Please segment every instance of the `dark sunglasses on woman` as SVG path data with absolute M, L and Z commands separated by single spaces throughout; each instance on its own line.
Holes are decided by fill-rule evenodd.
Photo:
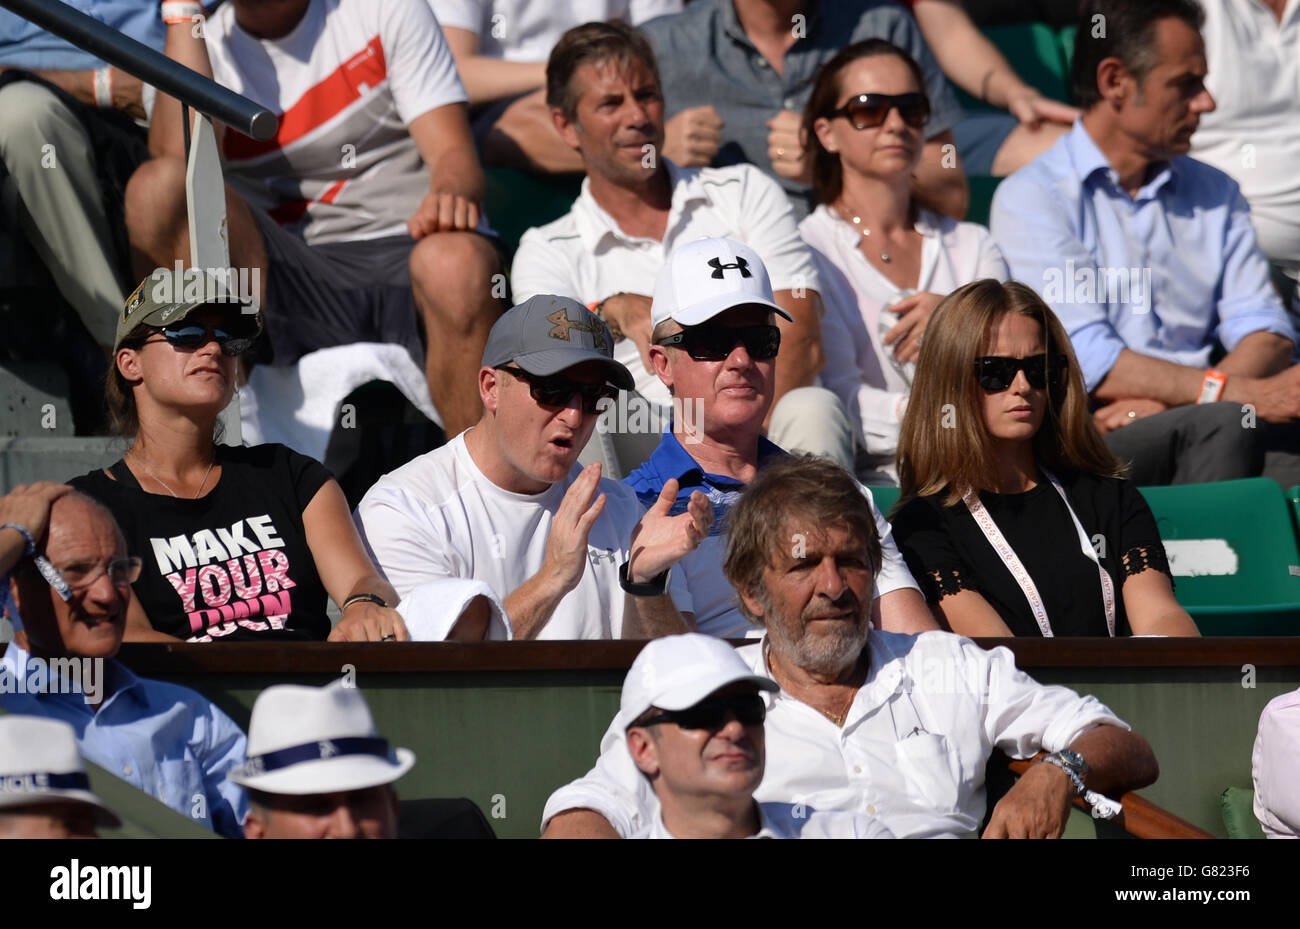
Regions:
M 236 336 L 219 327 L 206 327 L 198 325 L 164 327 L 158 332 L 173 348 L 189 351 L 196 350 L 211 341 L 216 341 L 221 351 L 228 356 L 236 357 L 247 352 L 253 346 L 254 338 Z
M 781 338 L 780 330 L 776 325 L 765 324 L 735 327 L 705 324 L 686 328 L 681 332 L 659 339 L 655 344 L 662 346 L 680 345 L 692 359 L 699 361 L 719 361 L 728 358 L 738 342 L 744 344 L 747 353 L 752 360 L 765 360 L 775 358 L 779 350 Z
M 708 698 L 684 710 L 662 712 L 637 724 L 642 727 L 667 722 L 675 723 L 683 729 L 702 729 L 713 730 L 722 729 L 726 724 L 728 712 L 732 713 L 743 726 L 758 725 L 764 723 L 766 707 L 763 698 L 758 694 L 737 694 L 726 697 Z
M 922 128 L 929 119 L 930 107 L 925 95 L 915 92 L 893 95 L 874 93 L 861 94 L 850 99 L 846 104 L 830 113 L 829 118 L 844 116 L 858 130 L 878 127 L 886 121 L 890 109 L 896 108 L 904 122 L 912 128 Z
M 613 399 L 617 394 L 617 388 L 607 384 L 593 383 L 583 383 L 560 377 L 534 375 L 514 366 L 502 366 L 498 369 L 504 371 L 528 384 L 531 397 L 542 406 L 560 408 L 567 406 L 575 394 L 580 394 L 583 411 L 589 415 L 601 412 L 599 406 L 601 399 Z
M 1015 379 L 1017 372 L 1023 371 L 1030 387 L 1034 389 L 1045 389 L 1050 382 L 1053 389 L 1061 389 L 1068 364 L 1065 354 L 1049 355 L 1043 353 L 1019 359 L 999 356 L 989 356 L 979 357 L 974 360 L 974 368 L 978 383 L 987 392 L 994 393 L 1007 390 Z

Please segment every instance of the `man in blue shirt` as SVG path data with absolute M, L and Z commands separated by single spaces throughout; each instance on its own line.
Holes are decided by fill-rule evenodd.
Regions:
M 227 773 L 245 762 L 245 735 L 232 720 L 197 692 L 172 684 L 140 678 L 114 659 L 122 640 L 132 581 L 139 575 L 140 559 L 127 557 L 125 540 L 111 515 L 100 504 L 62 485 L 46 483 L 17 488 L 0 500 L 0 575 L 8 575 L 6 610 L 17 631 L 0 661 L 0 707 L 8 712 L 59 719 L 73 726 L 82 755 L 181 813 L 228 837 L 240 837 L 247 806 L 244 790 L 226 780 Z
M 693 613 L 699 631 L 721 637 L 743 637 L 754 629 L 740 612 L 735 592 L 722 575 L 726 512 L 767 461 L 786 453 L 762 436 L 762 424 L 772 403 L 775 362 L 781 339 L 773 314 L 786 314 L 775 302 L 767 272 L 759 256 L 749 247 L 731 239 L 701 238 L 676 248 L 657 276 L 651 308 L 652 337 L 649 356 L 655 372 L 673 395 L 674 421 L 649 459 L 625 479 L 646 507 L 653 505 L 669 480 L 678 480 L 678 496 L 670 514 L 683 513 L 694 491 L 705 493 L 716 513 L 708 537 L 672 569 L 685 572 L 691 605 L 678 605 L 682 613 Z M 873 617 L 891 631 L 914 632 L 937 628 L 893 541 L 890 526 L 873 506 L 884 559 L 877 579 Z
M 1270 280 L 1268 263 L 1258 248 L 1247 205 L 1234 181 L 1222 172 L 1185 156 L 1200 115 L 1215 107 L 1203 83 L 1207 69 L 1201 36 L 1202 10 L 1190 0 L 1172 0 L 1140 5 L 1098 0 L 1085 10 L 1075 42 L 1073 90 L 1084 115 L 1054 147 L 1000 185 L 993 206 L 991 228 L 1015 278 L 1037 289 L 1068 329 L 1088 387 L 1098 405 L 1093 418 L 1115 452 L 1133 462 L 1131 476 L 1141 483 L 1189 482 L 1240 477 L 1261 470 L 1255 447 L 1269 451 L 1263 470 L 1288 485 L 1300 480 L 1300 460 L 1283 450 L 1300 447 L 1300 369 L 1293 364 L 1296 336 Z

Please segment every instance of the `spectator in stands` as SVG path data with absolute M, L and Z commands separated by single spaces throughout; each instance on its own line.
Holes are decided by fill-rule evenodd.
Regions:
M 1191 155 L 1233 177 L 1248 203 L 1259 246 L 1272 265 L 1273 279 L 1289 309 L 1292 327 L 1300 331 L 1300 298 L 1297 294 L 1297 281 L 1300 277 L 1300 173 L 1293 169 L 1300 148 L 1300 44 L 1300 6 L 1281 0 L 1200 0 L 1207 19 L 1202 31 L 1208 67 L 1206 86 L 1216 102 L 1215 109 L 1204 114 L 1192 139 Z
M 258 270 L 271 362 L 287 366 L 313 350 L 360 342 L 387 342 L 404 346 L 426 375 L 431 396 L 449 436 L 471 425 L 481 412 L 472 388 L 472 366 L 501 307 L 495 294 L 505 293 L 499 258 L 482 216 L 483 178 L 466 119 L 464 92 L 427 0 L 380 0 L 358 4 L 339 0 L 291 0 L 273 4 L 231 0 L 205 21 L 200 42 L 187 18 L 167 27 L 167 55 L 279 114 L 279 132 L 269 141 L 255 141 L 235 132 L 223 132 L 220 145 L 225 163 L 230 256 L 235 268 Z M 151 160 L 135 173 L 127 190 L 126 210 L 132 245 L 141 257 L 137 272 L 189 258 L 180 106 L 163 96 L 151 124 Z
M 12 191 L 3 201 L 15 207 L 15 219 L 51 274 L 58 289 L 107 356 L 111 347 L 118 310 L 131 279 L 122 224 L 122 196 L 129 174 L 148 157 L 145 131 L 136 122 L 147 120 L 155 97 L 152 87 L 6 10 L 0 10 L 0 161 L 8 175 L 2 185 Z M 163 48 L 164 28 L 156 0 L 118 0 L 94 5 L 97 20 L 159 51 Z
M 704 236 L 729 236 L 746 242 L 762 257 L 774 279 L 786 349 L 778 360 L 775 402 L 813 383 L 824 359 L 818 321 L 822 310 L 815 271 L 807 247 L 800 241 L 791 210 L 777 185 L 751 165 L 716 168 L 680 168 L 658 152 L 663 148 L 663 100 L 654 55 L 644 37 L 622 24 L 589 23 L 569 31 L 554 48 L 547 70 L 548 98 L 560 136 L 581 154 L 588 176 L 570 214 L 524 234 L 512 268 L 512 285 L 521 300 L 538 293 L 565 294 L 593 307 L 622 339 L 614 355 L 633 372 L 639 396 L 665 408 L 671 400 L 649 366 L 650 294 L 665 257 L 680 244 Z M 828 454 L 845 464 L 852 462 L 852 445 L 844 414 L 828 391 L 799 391 L 773 415 L 772 430 L 781 441 L 798 449 Z M 640 462 L 639 448 L 631 448 L 629 466 Z
M 923 348 L 899 442 L 901 498 L 894 525 L 899 547 L 939 621 L 948 629 L 966 636 L 1198 635 L 1195 625 L 1174 599 L 1167 558 L 1149 507 L 1091 424 L 1081 375 L 1062 325 L 1031 288 L 1023 284 L 981 280 L 960 288 L 939 306 Z
M 700 239 L 684 244 L 669 256 L 655 284 L 652 315 L 654 329 L 650 360 L 654 370 L 671 392 L 680 412 L 649 459 L 625 479 L 647 507 L 671 492 L 678 498 L 672 511 L 683 510 L 701 487 L 718 510 L 714 528 L 696 550 L 681 560 L 680 568 L 685 577 L 698 630 L 720 637 L 743 637 L 753 629 L 739 607 L 735 591 L 720 572 L 726 540 L 725 515 L 760 471 L 786 454 L 760 432 L 772 401 L 774 359 L 782 340 L 773 315 L 784 312 L 775 301 L 762 259 L 742 243 L 726 239 Z M 884 568 L 878 573 L 872 619 L 892 631 L 915 632 L 935 628 L 890 536 L 890 526 L 870 504 L 885 549 Z
M 650 643 L 640 652 L 624 680 L 619 717 L 628 721 L 625 740 L 630 758 L 651 785 L 661 811 L 635 838 L 892 838 L 890 831 L 866 813 L 820 811 L 782 802 L 756 803 L 752 796 L 763 777 L 765 761 L 764 735 L 765 695 L 781 690 L 770 677 L 755 673 L 728 643 L 707 636 L 691 634 L 666 637 Z
M 392 839 L 397 837 L 398 799 L 392 783 L 408 772 L 417 760 L 410 748 L 390 748 L 388 741 L 377 734 L 369 708 L 359 690 L 341 678 L 325 686 L 275 685 L 261 692 L 254 705 L 249 726 L 249 755 L 242 768 L 230 772 L 230 780 L 249 791 L 249 810 L 243 826 L 246 838 L 345 838 Z
M 553 172 L 582 172 L 582 160 L 556 133 L 546 100 L 546 60 L 565 31 L 588 21 L 623 20 L 634 26 L 656 16 L 680 12 L 683 0 L 585 0 L 581 3 L 552 4 L 515 0 L 430 0 L 468 95 L 472 128 L 485 163 Z
M 1292 364 L 1296 336 L 1269 279 L 1268 263 L 1258 249 L 1246 202 L 1230 177 L 1185 155 L 1200 117 L 1216 105 L 1204 85 L 1206 64 L 1200 32 L 1204 14 L 1192 0 L 1165 0 L 1142 4 L 1097 0 L 1084 9 L 1076 39 L 1072 83 L 1085 115 L 1054 147 L 1000 185 L 993 205 L 992 230 L 1015 278 L 1034 286 L 1059 316 L 1074 344 L 1086 385 L 1099 405 L 1094 421 L 1139 484 L 1217 480 L 1259 473 L 1256 443 L 1270 452 L 1263 469 L 1287 486 L 1300 480 L 1300 458 L 1281 450 L 1300 447 L 1295 424 L 1300 418 L 1300 368 Z M 1104 16 L 1105 30 L 1092 28 L 1093 16 Z
M 281 445 L 229 446 L 216 444 L 218 417 L 234 393 L 236 360 L 258 334 L 260 314 L 250 313 L 216 282 L 195 300 L 173 299 L 166 294 L 167 272 L 144 280 L 128 300 L 118 327 L 114 365 L 108 386 L 108 407 L 119 434 L 132 442 L 123 458 L 107 469 L 93 471 L 70 482 L 110 509 L 145 562 L 130 600 L 126 633 L 132 641 L 394 640 L 407 638 L 406 626 L 393 608 L 398 596 L 371 564 L 353 525 L 342 490 L 322 465 Z M 326 594 L 343 608 L 342 618 L 332 632 L 326 612 Z
M 1268 703 L 1261 715 L 1252 755 L 1252 772 L 1254 791 L 1253 811 L 1268 838 L 1300 838 L 1300 782 L 1296 775 L 1300 768 L 1300 689 L 1275 698 Z
M 867 39 L 845 48 L 820 70 L 803 117 L 817 207 L 800 225 L 799 232 L 812 248 L 827 305 L 824 328 L 827 364 L 821 378 L 844 405 L 856 426 L 864 470 L 874 471 L 872 482 L 898 482 L 894 461 L 902 417 L 926 326 L 938 302 L 957 286 L 981 278 L 1007 279 L 1008 270 L 987 229 L 934 213 L 913 201 L 909 183 L 922 155 L 922 133 L 929 111 L 921 69 L 905 51 L 881 39 Z
M 869 630 L 868 607 L 875 565 L 873 509 L 852 478 L 828 462 L 804 459 L 775 464 L 761 473 L 732 511 L 725 572 L 740 594 L 747 614 L 766 628 L 766 639 L 738 652 L 753 673 L 773 678 L 782 690 L 766 698 L 766 770 L 754 798 L 869 813 L 899 837 L 970 834 L 985 816 L 984 771 L 994 747 L 1017 759 L 1051 752 L 1026 772 L 993 810 L 985 836 L 1060 836 L 1076 793 L 1108 815 L 1115 812 L 1099 793 L 1115 794 L 1153 782 L 1158 770 L 1150 747 L 1093 697 L 1081 697 L 1064 687 L 1039 685 L 1017 668 L 1007 649 L 986 651 L 967 639 L 937 631 L 913 637 Z M 604 737 L 600 759 L 590 774 L 552 794 L 543 815 L 548 835 L 631 835 L 654 820 L 657 800 L 630 757 L 624 731 L 630 720 L 618 715 Z
M 96 827 L 118 828 L 121 824 L 119 816 L 92 792 L 77 744 L 75 731 L 66 722 L 16 715 L 0 718 L 0 839 L 23 838 L 98 838 Z
M 897 5 L 876 0 L 841 0 L 814 4 L 803 0 L 695 0 L 679 15 L 655 19 L 641 28 L 665 64 L 663 91 L 669 122 L 665 154 L 687 165 L 752 163 L 776 178 L 789 197 L 797 219 L 808 213 L 810 175 L 800 136 L 801 114 L 818 69 L 842 47 L 865 38 L 884 38 L 907 50 L 923 69 L 932 112 L 925 129 L 925 145 L 914 183 L 917 199 L 938 212 L 960 218 L 966 212 L 969 193 L 952 129 L 961 117 L 961 109 L 913 18 Z
M 138 677 L 114 658 L 123 640 L 131 582 L 140 574 L 140 558 L 127 556 L 127 543 L 111 514 L 99 503 L 63 485 L 45 483 L 19 487 L 0 499 L 0 577 L 7 575 L 8 614 L 17 632 L 0 659 L 0 676 L 8 680 L 0 692 L 0 708 L 9 713 L 55 718 L 73 725 L 82 756 L 188 817 L 228 837 L 238 837 L 246 802 L 243 791 L 225 782 L 228 771 L 244 762 L 245 736 L 234 722 L 199 693 L 168 683 Z
M 693 628 L 693 617 L 680 613 L 674 603 L 688 601 L 683 573 L 668 570 L 701 542 L 713 516 L 706 495 L 695 490 L 683 512 L 670 519 L 668 511 L 678 492 L 673 481 L 645 513 L 630 489 L 602 477 L 599 462 L 580 468 L 575 461 L 594 429 L 600 402 L 631 386 L 631 374 L 614 359 L 610 329 L 581 305 L 566 297 L 538 294 L 503 315 L 490 334 L 478 380 L 485 413 L 475 428 L 383 477 L 364 497 L 355 515 L 376 562 L 405 599 L 452 578 L 482 579 L 504 602 L 508 623 L 490 622 L 487 610 L 459 618 L 444 634 L 448 639 L 533 639 L 648 638 Z

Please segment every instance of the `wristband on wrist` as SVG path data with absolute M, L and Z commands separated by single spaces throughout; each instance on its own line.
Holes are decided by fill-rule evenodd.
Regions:
M 625 592 L 634 596 L 647 597 L 655 597 L 665 595 L 670 569 L 664 571 L 660 574 L 643 583 L 635 583 L 629 580 L 628 572 L 629 568 L 629 561 L 624 561 L 621 565 L 619 571 L 619 582 L 621 587 Z
M 1199 396 L 1196 402 L 1200 404 L 1216 402 L 1220 400 L 1226 385 L 1227 375 L 1212 368 L 1207 370 L 1204 376 Z
M 30 531 L 24 526 L 14 523 L 7 523 L 0 526 L 0 531 L 7 529 L 12 529 L 18 532 L 24 539 L 24 548 L 23 557 L 31 557 L 40 574 L 61 598 L 66 602 L 72 600 L 73 592 L 67 582 L 51 562 L 43 555 L 37 552 L 35 541 Z
M 192 22 L 194 18 L 203 16 L 203 6 L 194 0 L 168 0 L 160 5 L 160 14 L 164 24 L 169 25 Z
M 94 69 L 92 77 L 92 82 L 95 105 L 100 108 L 113 108 L 114 104 L 112 90 L 112 70 L 108 66 Z
M 360 593 L 347 598 L 341 606 L 340 611 L 341 613 L 354 604 L 360 602 L 368 602 L 376 604 L 381 607 L 387 608 L 387 604 L 385 600 L 377 595 L 370 593 Z
M 7 523 L 0 526 L 0 531 L 7 529 L 12 529 L 19 533 L 24 539 L 24 546 L 23 557 L 29 557 L 35 553 L 36 548 L 35 541 L 30 531 L 25 527 L 16 523 Z

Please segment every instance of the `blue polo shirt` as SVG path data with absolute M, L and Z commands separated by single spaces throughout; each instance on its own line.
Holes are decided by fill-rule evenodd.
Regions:
M 97 57 L 40 28 L 26 19 L 6 10 L 0 10 L 0 65 L 31 70 L 89 70 L 103 66 L 104 62 Z M 62 0 L 68 5 L 102 23 L 161 52 L 165 41 L 165 27 L 160 17 L 158 0 Z

